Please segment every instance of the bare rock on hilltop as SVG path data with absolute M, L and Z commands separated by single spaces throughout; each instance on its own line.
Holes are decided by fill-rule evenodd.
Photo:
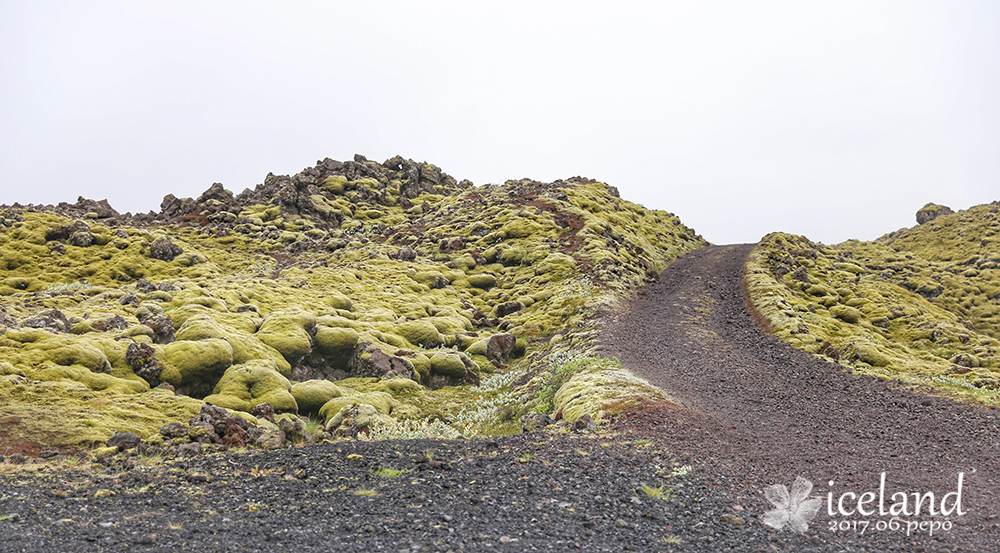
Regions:
M 916 219 L 919 224 L 923 224 L 933 220 L 938 217 L 945 215 L 953 214 L 954 212 L 951 208 L 933 203 L 928 203 L 916 213 Z

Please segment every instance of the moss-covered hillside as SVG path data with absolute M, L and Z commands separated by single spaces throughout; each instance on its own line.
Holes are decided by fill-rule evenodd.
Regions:
M 152 443 L 181 439 L 159 429 L 170 422 L 188 423 L 208 403 L 237 412 L 255 431 L 246 436 L 245 423 L 216 426 L 215 441 L 280 443 L 315 420 L 325 424 L 312 437 L 394 428 L 436 427 L 443 433 L 502 432 L 517 428 L 520 418 L 532 412 L 601 418 L 621 391 L 644 386 L 618 367 L 565 354 L 568 346 L 588 344 L 588 317 L 681 254 L 705 243 L 670 212 L 653 211 L 619 198 L 615 188 L 582 178 L 545 184 L 527 180 L 477 187 L 449 176 L 434 166 L 397 157 L 380 164 L 358 156 L 351 162 L 324 160 L 292 177 L 269 175 L 263 184 L 236 196 L 216 183 L 197 199 L 166 197 L 158 214 L 121 215 L 106 203 L 80 199 L 75 205 L 0 206 L 0 448 L 81 447 L 102 444 L 116 431 L 131 432 Z
M 804 237 L 778 233 L 767 235 L 753 251 L 746 280 L 754 305 L 778 336 L 797 347 L 853 367 L 856 371 L 932 385 L 947 393 L 990 403 L 1000 403 L 1000 236 L 1000 203 L 996 202 L 954 213 L 946 207 L 929 204 L 918 213 L 919 226 L 890 233 L 872 242 L 849 241 L 835 246 L 814 243 Z

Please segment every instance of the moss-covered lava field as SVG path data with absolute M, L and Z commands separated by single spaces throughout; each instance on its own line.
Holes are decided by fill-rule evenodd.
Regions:
M 748 266 L 747 285 L 758 314 L 774 333 L 796 347 L 844 365 L 857 372 L 928 386 L 929 393 L 946 395 L 956 399 L 1000 405 L 1000 216 L 1000 203 L 996 202 L 958 212 L 930 203 L 917 213 L 918 226 L 889 233 L 872 242 L 850 241 L 833 246 L 814 243 L 805 237 L 781 233 L 768 234 L 755 248 Z
M 216 183 L 197 199 L 165 197 L 159 213 L 119 214 L 107 203 L 80 198 L 75 204 L 0 206 L 0 453 L 68 451 L 104 446 L 116 435 L 164 448 L 272 447 L 339 437 L 421 436 L 446 437 L 510 433 L 553 418 L 593 425 L 631 405 L 664 395 L 611 360 L 592 355 L 596 311 L 608 307 L 684 253 L 706 243 L 672 213 L 650 210 L 620 198 L 616 188 L 580 177 L 546 184 L 527 180 L 480 186 L 453 178 L 435 166 L 397 157 L 380 164 L 358 156 L 352 161 L 323 160 L 293 176 L 268 175 L 263 183 L 236 195 Z

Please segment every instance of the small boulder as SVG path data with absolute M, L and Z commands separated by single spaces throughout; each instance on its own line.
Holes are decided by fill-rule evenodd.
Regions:
M 519 301 L 509 301 L 511 302 L 500 303 L 496 308 L 496 313 L 498 317 L 504 317 L 511 314 L 519 311 L 524 308 L 524 304 Z
M 931 221 L 938 217 L 945 215 L 953 214 L 954 212 L 951 208 L 933 203 L 928 203 L 916 213 L 916 221 L 921 225 Z
M 406 261 L 411 262 L 416 259 L 416 252 L 413 248 L 409 246 L 405 246 L 399 250 L 397 254 L 397 258 L 401 261 Z
M 516 337 L 512 334 L 508 333 L 491 336 L 488 342 L 486 350 L 486 356 L 489 360 L 502 363 L 508 359 L 514 352 L 516 348 Z
M 500 334 L 478 340 L 468 347 L 466 351 L 467 355 L 476 355 L 483 356 L 495 364 L 504 362 L 511 357 L 516 348 L 516 338 L 513 334 L 508 333 L 504 334 Z
M 343 396 L 331 399 L 319 411 L 319 416 L 328 423 L 347 406 L 358 404 L 368 405 L 372 407 L 382 414 L 387 415 L 391 414 L 394 406 L 394 401 L 392 397 L 389 393 L 381 391 L 372 391 L 349 397 Z
M 107 447 L 117 447 L 119 451 L 136 448 L 140 444 L 141 440 L 136 434 L 129 432 L 116 432 L 112 437 L 108 439 L 106 443 Z
M 389 378 L 395 376 L 401 376 L 413 379 L 419 378 L 411 361 L 402 357 L 388 355 L 369 342 L 362 342 L 357 345 L 353 356 L 348 362 L 348 373 L 353 376 L 366 377 Z
M 68 241 L 70 245 L 81 247 L 90 247 L 94 242 L 95 236 L 89 232 L 75 232 L 69 236 Z
M 53 308 L 42 312 L 21 321 L 21 326 L 32 328 L 47 328 L 59 332 L 65 333 L 70 331 L 71 325 L 66 317 L 60 310 Z
M 275 423 L 275 411 L 273 406 L 269 402 L 264 402 L 257 405 L 250 410 L 251 415 L 259 419 L 263 419 L 271 423 Z
M 589 414 L 585 413 L 573 422 L 571 427 L 574 432 L 591 432 L 596 430 L 596 425 Z
M 164 316 L 158 316 L 152 315 L 140 320 L 142 324 L 150 328 L 153 332 L 153 342 L 159 344 L 168 344 L 174 341 L 175 337 L 175 331 L 171 319 Z
M 523 432 L 529 432 L 538 430 L 557 423 L 552 417 L 545 413 L 531 413 L 521 418 L 520 425 Z
M 145 293 L 156 291 L 157 289 L 155 285 L 143 278 L 139 278 L 135 284 L 135 290 Z
M 130 366 L 135 374 L 149 383 L 155 386 L 159 376 L 163 369 L 155 357 L 155 350 L 148 344 L 135 342 L 131 342 L 128 346 L 125 357 L 127 362 Z
M 192 442 L 191 443 L 183 444 L 177 447 L 177 453 L 178 457 L 193 457 L 201 455 L 201 442 Z
M 185 424 L 178 422 L 172 422 L 160 428 L 160 434 L 169 439 L 187 437 L 191 429 Z
M 355 403 L 344 407 L 328 421 L 326 429 L 336 436 L 355 437 L 360 434 L 367 434 L 373 426 L 381 424 L 393 424 L 393 418 L 379 412 L 374 406 L 363 403 Z
M 169 262 L 179 255 L 183 253 L 183 249 L 171 241 L 169 237 L 164 236 L 155 240 L 150 246 L 150 256 L 156 259 Z
M 223 408 L 205 403 L 201 408 L 200 412 L 189 421 L 191 428 L 190 436 L 195 437 L 202 441 L 212 441 L 220 444 L 230 426 L 235 425 L 245 430 L 249 429 L 249 423 L 241 417 L 232 415 L 229 411 Z

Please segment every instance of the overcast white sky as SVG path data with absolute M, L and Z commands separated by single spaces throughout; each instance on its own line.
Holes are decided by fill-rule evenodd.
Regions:
M 78 196 L 108 200 L 121 212 L 157 210 L 163 195 L 196 196 L 216 181 L 237 193 L 262 181 L 266 173 L 293 174 L 323 158 L 350 159 L 357 152 L 379 161 L 397 155 L 437 164 L 457 178 L 481 184 L 525 177 L 546 181 L 582 175 L 617 186 L 625 198 L 675 213 L 713 243 L 753 242 L 771 230 L 795 232 L 826 243 L 872 238 L 915 222 L 913 213 L 929 200 L 959 209 L 1000 199 L 1000 2 L 581 2 L 138 2 L 0 0 L 0 204 L 74 202 Z

